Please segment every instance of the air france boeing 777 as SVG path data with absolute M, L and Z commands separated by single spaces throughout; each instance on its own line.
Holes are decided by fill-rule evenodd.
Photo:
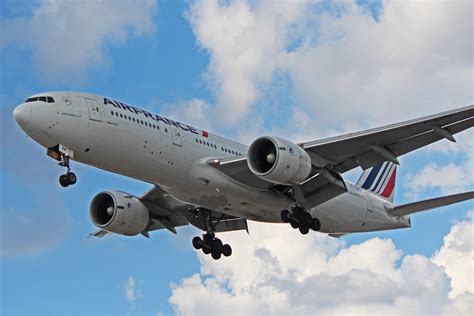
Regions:
M 149 231 L 166 229 L 176 234 L 176 227 L 191 224 L 205 232 L 201 237 L 197 236 L 192 241 L 193 246 L 216 259 L 232 254 L 231 246 L 223 243 L 214 234 L 227 231 L 247 230 L 247 220 L 271 223 L 288 223 L 303 234 L 313 230 L 335 237 L 351 233 L 405 228 L 411 226 L 409 214 L 472 199 L 474 191 L 402 205 L 393 204 L 398 157 L 419 148 L 443 139 L 455 142 L 454 135 L 473 126 L 474 106 L 469 106 L 421 118 L 350 134 L 299 144 L 278 137 L 264 136 L 256 139 L 249 147 L 194 127 L 110 98 L 80 92 L 48 92 L 32 96 L 14 109 L 14 117 L 21 128 L 33 139 L 47 149 L 47 154 L 66 168 L 66 173 L 58 179 L 64 188 L 77 182 L 76 175 L 69 169 L 72 160 L 150 183 L 154 186 L 140 197 L 121 191 L 107 191 L 98 193 L 92 200 L 89 211 L 92 222 L 100 229 L 91 236 L 100 237 L 112 233 L 128 236 L 141 234 L 149 238 Z M 355 185 L 345 181 L 341 174 L 360 166 L 364 171 Z

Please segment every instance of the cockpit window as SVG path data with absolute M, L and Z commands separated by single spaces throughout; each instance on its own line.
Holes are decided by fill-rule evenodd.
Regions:
M 25 103 L 39 101 L 49 103 L 53 103 L 55 102 L 53 97 L 49 96 L 40 96 L 38 97 L 34 97 L 28 98 L 25 102 Z

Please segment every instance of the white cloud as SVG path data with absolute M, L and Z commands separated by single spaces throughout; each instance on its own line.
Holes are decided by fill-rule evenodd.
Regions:
M 450 298 L 454 298 L 467 292 L 474 294 L 474 230 L 472 224 L 474 220 L 474 211 L 468 212 L 470 220 L 458 223 L 453 226 L 449 234 L 445 236 L 443 245 L 436 253 L 433 258 L 433 262 L 439 266 L 444 267 L 446 272 L 450 278 L 452 290 L 449 294 Z
M 470 44 L 473 33 L 472 24 L 473 1 L 402 1 L 386 0 L 383 4 L 377 21 L 354 1 L 338 1 L 333 3 L 333 9 L 323 9 L 319 2 L 223 1 L 210 1 L 196 2 L 190 7 L 188 18 L 200 46 L 210 53 L 210 63 L 207 74 L 211 88 L 217 98 L 217 122 L 224 122 L 223 127 L 238 126 L 244 139 L 263 130 L 277 130 L 290 136 L 309 141 L 309 135 L 351 131 L 407 119 L 473 103 L 472 87 L 473 83 L 472 62 L 473 48 Z M 270 87 L 276 75 L 289 77 L 290 84 L 285 88 L 290 100 L 295 100 L 290 104 L 268 98 L 277 87 Z M 262 124 L 280 107 L 289 113 L 287 123 Z M 299 113 L 304 113 L 313 123 L 309 125 Z
M 133 309 L 138 298 L 140 298 L 140 294 L 139 291 L 136 286 L 136 281 L 134 277 L 130 276 L 129 277 L 123 287 L 124 288 L 126 300 L 131 304 L 131 305 Z
M 435 163 L 430 163 L 415 174 L 407 176 L 406 185 L 408 190 L 407 195 L 414 197 L 418 197 L 423 193 L 435 189 L 439 189 L 444 194 L 450 194 L 463 192 L 470 189 L 473 183 L 472 170 L 471 163 L 459 165 L 453 163 L 449 163 L 441 166 Z
M 160 109 L 165 115 L 173 119 L 187 123 L 197 127 L 203 127 L 208 125 L 209 119 L 213 114 L 214 110 L 211 105 L 204 100 L 195 98 L 189 100 L 176 102 L 171 104 L 167 104 Z
M 444 140 L 436 143 L 425 150 L 425 154 L 429 157 L 431 153 L 440 153 L 450 160 L 450 162 L 434 163 L 430 163 L 414 174 L 408 174 L 404 180 L 407 191 L 405 195 L 411 199 L 419 198 L 422 195 L 434 190 L 438 190 L 443 194 L 451 194 L 463 192 L 471 190 L 474 184 L 474 178 L 473 174 L 474 166 L 474 150 L 472 139 L 473 133 L 471 130 L 462 133 L 457 136 L 458 142 L 454 143 Z
M 269 83 L 278 64 L 281 53 L 285 51 L 290 32 L 303 13 L 307 3 L 302 1 L 258 1 L 251 4 L 244 1 L 227 2 L 207 1 L 195 1 L 189 10 L 187 16 L 196 36 L 199 45 L 210 53 L 210 63 L 208 71 L 208 79 L 217 97 L 219 116 L 224 123 L 237 123 L 251 110 L 250 106 L 261 97 L 260 85 L 264 86 Z
M 288 55 L 285 65 L 293 79 L 296 98 L 305 109 L 314 111 L 322 123 L 331 126 L 336 122 L 343 125 L 356 121 L 365 126 L 393 122 L 398 119 L 405 119 L 434 112 L 443 109 L 465 105 L 472 102 L 472 46 L 467 43 L 472 36 L 472 1 L 384 1 L 382 11 L 378 22 L 366 11 L 355 5 L 351 0 L 343 3 L 344 10 L 339 19 L 330 14 L 315 15 L 319 28 L 319 37 L 317 41 L 308 43 Z
M 474 252 L 472 245 L 472 233 L 474 229 L 473 215 L 467 220 L 454 224 L 439 251 L 431 258 L 417 254 L 404 256 L 392 241 L 376 238 L 348 247 L 340 240 L 334 239 L 315 233 L 304 237 L 285 225 L 252 224 L 250 237 L 235 233 L 226 234 L 225 241 L 233 244 L 235 255 L 216 262 L 200 253 L 201 271 L 172 286 L 172 295 L 169 300 L 177 313 L 184 315 L 206 314 L 211 315 L 225 314 L 238 315 L 248 314 L 273 315 L 302 314 L 335 315 L 379 315 L 383 314 L 398 315 L 412 314 L 425 315 L 469 315 L 474 307 L 474 286 L 472 270 L 472 263 Z
M 81 78 L 90 67 L 107 64 L 107 47 L 120 44 L 134 37 L 151 34 L 155 28 L 152 19 L 158 8 L 153 0 L 130 1 L 126 0 L 78 1 L 54 0 L 43 0 L 33 10 L 30 17 L 18 17 L 3 20 L 0 25 L 2 29 L 2 44 L 0 48 L 16 45 L 33 50 L 35 59 L 42 75 L 38 77 L 49 79 L 62 79 Z

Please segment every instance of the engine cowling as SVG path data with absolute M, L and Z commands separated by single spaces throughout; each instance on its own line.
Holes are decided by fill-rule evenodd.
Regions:
M 306 151 L 299 146 L 286 140 L 276 137 L 271 137 L 265 136 L 257 139 L 250 145 L 247 157 L 248 165 L 251 171 L 257 176 L 267 181 L 278 184 L 285 184 L 289 185 L 296 184 L 300 184 L 306 180 L 310 173 L 312 168 L 311 163 L 311 159 Z
M 91 219 L 96 226 L 107 231 L 128 236 L 133 236 L 142 233 L 147 227 L 149 223 L 149 210 L 138 198 L 127 193 L 118 191 L 107 191 L 99 193 L 92 199 L 89 211 Z

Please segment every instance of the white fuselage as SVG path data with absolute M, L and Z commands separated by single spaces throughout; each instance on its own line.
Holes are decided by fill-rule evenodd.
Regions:
M 293 201 L 286 196 L 267 189 L 258 190 L 234 180 L 206 163 L 209 159 L 247 155 L 247 146 L 238 143 L 190 126 L 116 101 L 112 99 L 90 94 L 73 92 L 52 92 L 41 94 L 54 97 L 54 103 L 47 103 L 39 101 L 24 103 L 17 108 L 21 113 L 22 119 L 18 120 L 21 127 L 32 138 L 46 148 L 61 144 L 73 151 L 73 160 L 99 168 L 158 185 L 179 200 L 231 215 L 262 222 L 281 222 L 280 211 L 291 208 Z M 348 192 L 312 209 L 311 214 L 322 222 L 321 231 L 329 233 L 343 233 L 382 230 L 409 227 L 409 219 L 405 217 L 395 217 L 388 215 L 386 209 L 391 207 L 391 203 L 357 186 L 347 183 Z

